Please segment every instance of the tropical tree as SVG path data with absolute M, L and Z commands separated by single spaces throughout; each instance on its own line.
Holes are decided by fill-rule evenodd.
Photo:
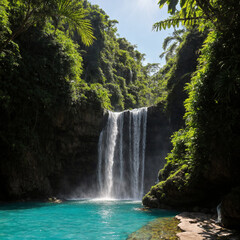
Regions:
M 26 31 L 32 26 L 39 24 L 47 20 L 51 20 L 56 28 L 61 27 L 64 23 L 66 27 L 67 25 L 68 32 L 71 33 L 75 30 L 77 30 L 80 36 L 83 43 L 88 46 L 92 44 L 94 39 L 93 32 L 90 20 L 86 19 L 87 13 L 83 8 L 81 1 L 75 0 L 13 0 L 13 4 L 7 4 L 6 0 L 4 0 L 4 5 L 1 3 L 1 7 L 5 12 L 7 16 L 10 12 L 14 14 L 13 18 L 18 18 L 18 23 L 16 26 L 12 26 L 12 29 L 6 35 L 4 41 L 2 38 L 2 43 L 0 49 L 1 53 L 9 43 L 22 33 Z
M 158 22 L 153 25 L 153 29 L 157 31 L 159 30 L 168 28 L 172 26 L 177 27 L 181 24 L 180 23 L 186 26 L 193 25 L 198 25 L 204 28 L 210 25 L 205 23 L 209 22 L 216 28 L 220 30 L 228 30 L 229 24 L 234 25 L 234 23 L 238 21 L 238 18 L 240 9 L 240 5 L 239 1 L 233 0 L 171 0 L 160 0 L 158 3 L 161 9 L 166 3 L 168 6 L 168 12 L 174 16 L 168 19 Z M 177 6 L 180 6 L 180 10 L 177 12 Z
M 51 16 L 54 21 L 54 23 L 56 28 L 61 24 L 66 24 L 70 34 L 72 34 L 76 30 L 80 36 L 82 41 L 86 46 L 90 46 L 95 38 L 93 35 L 93 32 L 90 20 L 86 19 L 87 13 L 87 12 L 83 7 L 81 1 L 77 0 L 57 0 L 56 7 L 56 11 L 51 13 L 49 16 L 50 18 Z
M 183 29 L 178 30 L 174 29 L 172 36 L 168 36 L 168 37 L 164 39 L 163 46 L 162 45 L 164 52 L 158 57 L 163 58 L 165 56 L 166 61 L 167 61 L 171 58 L 173 58 L 176 53 L 176 51 L 178 47 L 183 40 L 182 34 L 186 31 Z M 173 41 L 174 41 L 171 45 L 169 44 Z

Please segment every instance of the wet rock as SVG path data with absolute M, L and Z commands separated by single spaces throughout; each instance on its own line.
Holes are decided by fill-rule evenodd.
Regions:
M 51 197 L 47 199 L 49 200 L 47 201 L 54 203 L 61 203 L 64 202 L 60 199 L 55 198 L 57 197 Z
M 197 188 L 194 182 L 190 183 L 191 184 L 186 185 L 186 179 L 185 177 L 188 172 L 188 166 L 183 166 L 183 167 L 163 181 L 157 184 L 150 189 L 149 193 L 144 196 L 143 201 L 144 205 L 152 208 L 156 207 L 165 208 L 170 207 L 174 208 L 183 209 L 194 208 L 199 201 L 204 200 L 205 196 L 201 188 Z

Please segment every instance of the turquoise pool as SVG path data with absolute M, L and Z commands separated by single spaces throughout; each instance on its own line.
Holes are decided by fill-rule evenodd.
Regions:
M 52 203 L 15 203 L 0 205 L 0 240 L 28 240 L 39 239 L 58 240 L 62 239 L 67 240 L 85 240 L 83 239 L 99 240 L 103 239 L 112 240 L 126 239 L 128 235 L 142 227 L 150 221 L 160 217 L 170 217 L 177 214 L 171 211 L 161 210 L 142 211 L 141 202 L 129 201 L 121 201 L 83 200 L 69 201 L 60 204 Z

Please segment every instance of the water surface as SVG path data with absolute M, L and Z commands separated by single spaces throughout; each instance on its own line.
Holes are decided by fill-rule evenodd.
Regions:
M 177 214 L 174 212 L 163 210 L 154 210 L 142 211 L 141 202 L 127 201 L 77 200 L 79 201 L 68 201 L 60 204 L 50 203 L 15 203 L 0 205 L 0 240 L 23 240 L 44 239 L 53 240 L 66 239 L 79 240 L 89 239 L 96 240 L 107 239 L 112 240 L 125 239 L 133 232 L 139 229 L 150 221 L 160 217 L 171 217 Z

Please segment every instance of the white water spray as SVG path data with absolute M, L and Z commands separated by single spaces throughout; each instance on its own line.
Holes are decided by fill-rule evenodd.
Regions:
M 147 108 L 141 108 L 139 109 L 135 109 L 131 111 L 127 111 L 116 113 L 109 111 L 108 121 L 106 126 L 101 133 L 99 138 L 98 153 L 99 154 L 98 161 L 98 173 L 99 197 L 106 198 L 131 199 L 141 199 L 144 192 L 144 175 L 145 159 L 146 137 L 147 113 Z

